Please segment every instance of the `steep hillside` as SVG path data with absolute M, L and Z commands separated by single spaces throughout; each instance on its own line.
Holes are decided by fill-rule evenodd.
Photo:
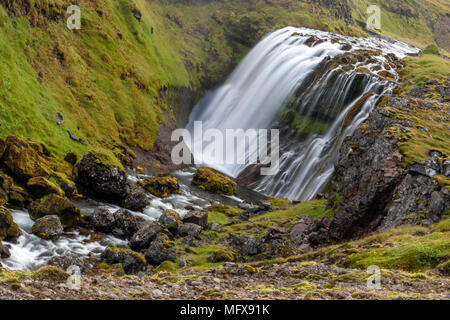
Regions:
M 253 44 L 269 31 L 290 24 L 356 35 L 364 34 L 357 22 L 363 19 L 365 4 L 360 2 L 308 1 L 281 0 L 277 1 L 149 1 L 137 0 L 103 1 L 78 1 L 82 11 L 82 29 L 70 31 L 66 26 L 68 15 L 65 10 L 72 2 L 63 0 L 43 1 L 1 1 L 0 12 L 0 136 L 5 137 L 12 134 L 42 142 L 59 157 L 72 150 L 79 155 L 91 149 L 99 149 L 109 154 L 122 152 L 122 145 L 137 146 L 145 150 L 152 149 L 160 126 L 174 119 L 181 108 L 184 117 L 202 90 L 222 81 Z M 423 9 L 421 15 L 407 19 L 418 24 L 407 24 L 405 35 L 424 47 L 429 41 L 430 27 L 423 25 Z M 444 2 L 435 1 L 422 5 L 428 8 L 433 22 Z M 383 29 L 387 35 L 396 36 L 405 30 L 390 26 Z M 64 119 L 64 124 L 58 125 L 55 116 L 58 112 Z M 387 16 L 397 15 L 402 19 L 402 12 Z

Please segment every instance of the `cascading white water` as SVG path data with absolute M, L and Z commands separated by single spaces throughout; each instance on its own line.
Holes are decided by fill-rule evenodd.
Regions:
M 356 74 L 352 71 L 345 71 L 338 65 L 313 84 L 302 87 L 308 78 L 327 57 L 334 58 L 344 53 L 343 46 L 350 44 L 353 50 L 366 49 L 382 50 L 383 55 L 373 57 L 374 62 L 364 66 L 373 71 L 375 66 L 380 70 L 384 70 L 385 54 L 392 53 L 400 57 L 408 53 L 418 53 L 416 49 L 403 44 L 393 44 L 383 40 L 372 38 L 351 38 L 325 32 L 302 28 L 287 27 L 273 32 L 255 46 L 223 85 L 213 92 L 208 93 L 194 108 L 191 114 L 187 128 L 193 135 L 195 121 L 202 121 L 203 129 L 219 129 L 225 137 L 226 129 L 270 129 L 279 117 L 280 112 L 295 93 L 301 97 L 297 111 L 309 118 L 318 112 L 332 119 L 327 131 L 309 135 L 303 140 L 290 145 L 284 148 L 280 158 L 280 170 L 277 175 L 261 177 L 252 187 L 265 194 L 303 200 L 311 199 L 324 187 L 333 172 L 336 156 L 345 136 L 352 133 L 354 129 L 366 119 L 374 106 L 378 97 L 392 89 L 395 84 L 374 74 L 369 74 L 358 95 L 354 96 Z M 213 157 L 199 153 L 210 143 L 199 139 L 192 141 L 186 141 L 191 148 L 194 158 L 202 160 L 203 164 L 213 167 L 233 177 L 237 177 L 247 166 L 240 164 L 225 164 L 215 162 Z M 358 113 L 347 127 L 343 126 L 344 119 L 353 104 L 371 90 L 375 94 L 367 99 Z M 308 46 L 307 42 L 313 36 L 319 40 L 316 45 Z M 241 157 L 249 158 L 248 149 Z M 236 151 L 224 149 L 224 153 Z M 298 93 L 299 87 L 305 91 Z

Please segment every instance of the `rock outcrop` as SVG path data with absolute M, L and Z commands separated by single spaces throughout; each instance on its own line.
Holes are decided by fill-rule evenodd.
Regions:
M 33 220 L 37 220 L 39 218 L 50 215 L 54 215 L 58 216 L 61 222 L 65 229 L 69 229 L 77 226 L 81 218 L 80 210 L 67 199 L 62 197 L 55 194 L 50 194 L 40 199 L 35 201 L 30 205 L 29 212 L 30 216 Z
M 103 199 L 120 204 L 127 194 L 127 180 L 125 172 L 119 167 L 111 165 L 108 156 L 98 153 L 90 152 L 85 154 L 76 167 L 77 177 L 76 182 L 79 190 L 84 194 Z
M 56 240 L 62 235 L 64 230 L 60 220 L 58 216 L 54 215 L 48 215 L 41 218 L 37 219 L 35 223 L 32 228 L 32 232 L 41 238 L 47 240 Z
M 400 149 L 399 145 L 409 140 L 411 130 L 420 130 L 421 126 L 403 116 L 396 115 L 399 110 L 404 115 L 429 107 L 423 101 L 410 98 L 402 98 L 394 95 L 383 100 L 360 127 L 344 141 L 331 183 L 328 208 L 335 209 L 335 215 L 333 219 L 315 221 L 306 231 L 308 243 L 315 245 L 356 238 L 375 230 L 392 228 L 404 224 L 414 224 L 429 225 L 440 220 L 444 211 L 450 208 L 449 188 L 443 183 L 439 184 L 439 177 L 444 180 L 449 178 L 447 155 L 431 150 L 426 161 L 412 161 L 403 154 L 411 151 L 405 148 Z

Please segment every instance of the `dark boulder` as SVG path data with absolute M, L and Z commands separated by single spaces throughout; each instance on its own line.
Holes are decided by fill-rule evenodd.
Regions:
M 200 226 L 201 228 L 206 229 L 208 225 L 208 213 L 204 212 L 192 211 L 186 214 L 182 219 L 183 223 L 192 223 Z
M 35 220 L 42 217 L 49 215 L 54 215 L 58 216 L 61 222 L 65 229 L 72 228 L 76 226 L 79 222 L 81 218 L 80 210 L 76 207 L 67 199 L 62 197 L 55 194 L 50 194 L 40 199 L 35 201 L 30 205 L 29 212 L 31 219 Z
M 134 250 L 138 250 L 147 249 L 159 233 L 163 231 L 162 227 L 158 223 L 154 221 L 150 221 L 143 224 L 139 229 L 132 237 L 129 242 L 130 247 Z
M 235 234 L 231 234 L 229 235 L 230 243 L 234 246 L 240 251 L 242 255 L 247 256 L 253 256 L 258 254 L 261 253 L 262 249 L 262 243 L 260 240 L 249 237 L 234 235 Z
M 138 221 L 132 213 L 124 209 L 120 209 L 115 212 L 114 211 L 115 226 L 112 232 L 115 236 L 125 238 L 129 238 L 137 232 L 138 228 Z
M 138 222 L 135 216 L 129 211 L 124 209 L 120 209 L 112 213 L 105 207 L 100 207 L 95 209 L 93 213 L 89 217 L 89 221 L 92 226 L 96 230 L 100 232 L 107 233 L 111 233 L 116 236 L 122 238 L 129 238 L 137 232 L 138 226 Z
M 138 211 L 142 212 L 150 203 L 150 201 L 147 196 L 143 189 L 139 187 L 137 187 L 130 191 L 126 197 L 123 201 L 123 206 L 127 209 L 134 211 Z
M 176 211 L 172 210 L 165 210 L 163 214 L 160 216 L 159 221 L 162 227 L 168 229 L 173 235 L 177 234 L 178 230 L 178 229 L 183 223 L 180 218 L 179 214 Z
M 81 192 L 89 195 L 121 204 L 127 193 L 127 180 L 125 172 L 120 168 L 109 164 L 110 160 L 107 156 L 99 153 L 89 152 L 83 156 L 83 157 L 76 167 L 77 175 L 76 184 Z
M 109 211 L 106 207 L 97 207 L 89 217 L 89 221 L 92 226 L 96 230 L 100 232 L 107 233 L 111 233 L 112 231 L 115 227 L 115 219 L 114 214 Z
M 10 251 L 8 246 L 2 244 L 1 240 L 0 243 L 0 259 L 6 259 L 10 257 L 11 255 Z
M 64 229 L 58 216 L 54 215 L 48 215 L 41 218 L 37 219 L 32 228 L 32 232 L 41 238 L 47 240 L 57 240 L 63 233 Z
M 71 197 L 76 193 L 76 189 L 74 185 L 66 181 L 62 181 L 59 186 L 64 192 L 67 197 Z
M 202 227 L 196 224 L 190 223 L 184 223 L 183 225 L 179 227 L 178 232 L 180 236 L 185 237 L 183 236 L 188 236 L 196 238 L 198 238 L 202 230 Z
M 120 263 L 127 274 L 136 274 L 146 270 L 147 261 L 144 255 L 126 248 L 112 247 L 108 248 L 101 254 L 101 259 L 110 264 L 116 264 Z
M 167 235 L 161 233 L 156 236 L 155 240 L 151 243 L 148 249 L 145 254 L 145 256 L 149 264 L 155 265 L 159 265 L 165 261 L 169 261 L 176 262 L 176 251 L 174 247 L 174 242 L 170 241 Z

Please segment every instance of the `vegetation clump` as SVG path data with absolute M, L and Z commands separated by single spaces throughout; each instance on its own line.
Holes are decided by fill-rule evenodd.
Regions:
M 236 184 L 233 180 L 214 169 L 205 167 L 200 167 L 202 168 L 198 168 L 191 182 L 199 188 L 199 189 L 207 191 L 212 193 L 228 195 L 234 195 L 236 188 Z
M 169 174 L 162 173 L 154 177 L 143 180 L 138 181 L 138 184 L 152 194 L 157 197 L 161 198 L 165 198 L 170 196 L 173 194 L 181 194 L 180 187 L 179 183 L 177 178 Z

